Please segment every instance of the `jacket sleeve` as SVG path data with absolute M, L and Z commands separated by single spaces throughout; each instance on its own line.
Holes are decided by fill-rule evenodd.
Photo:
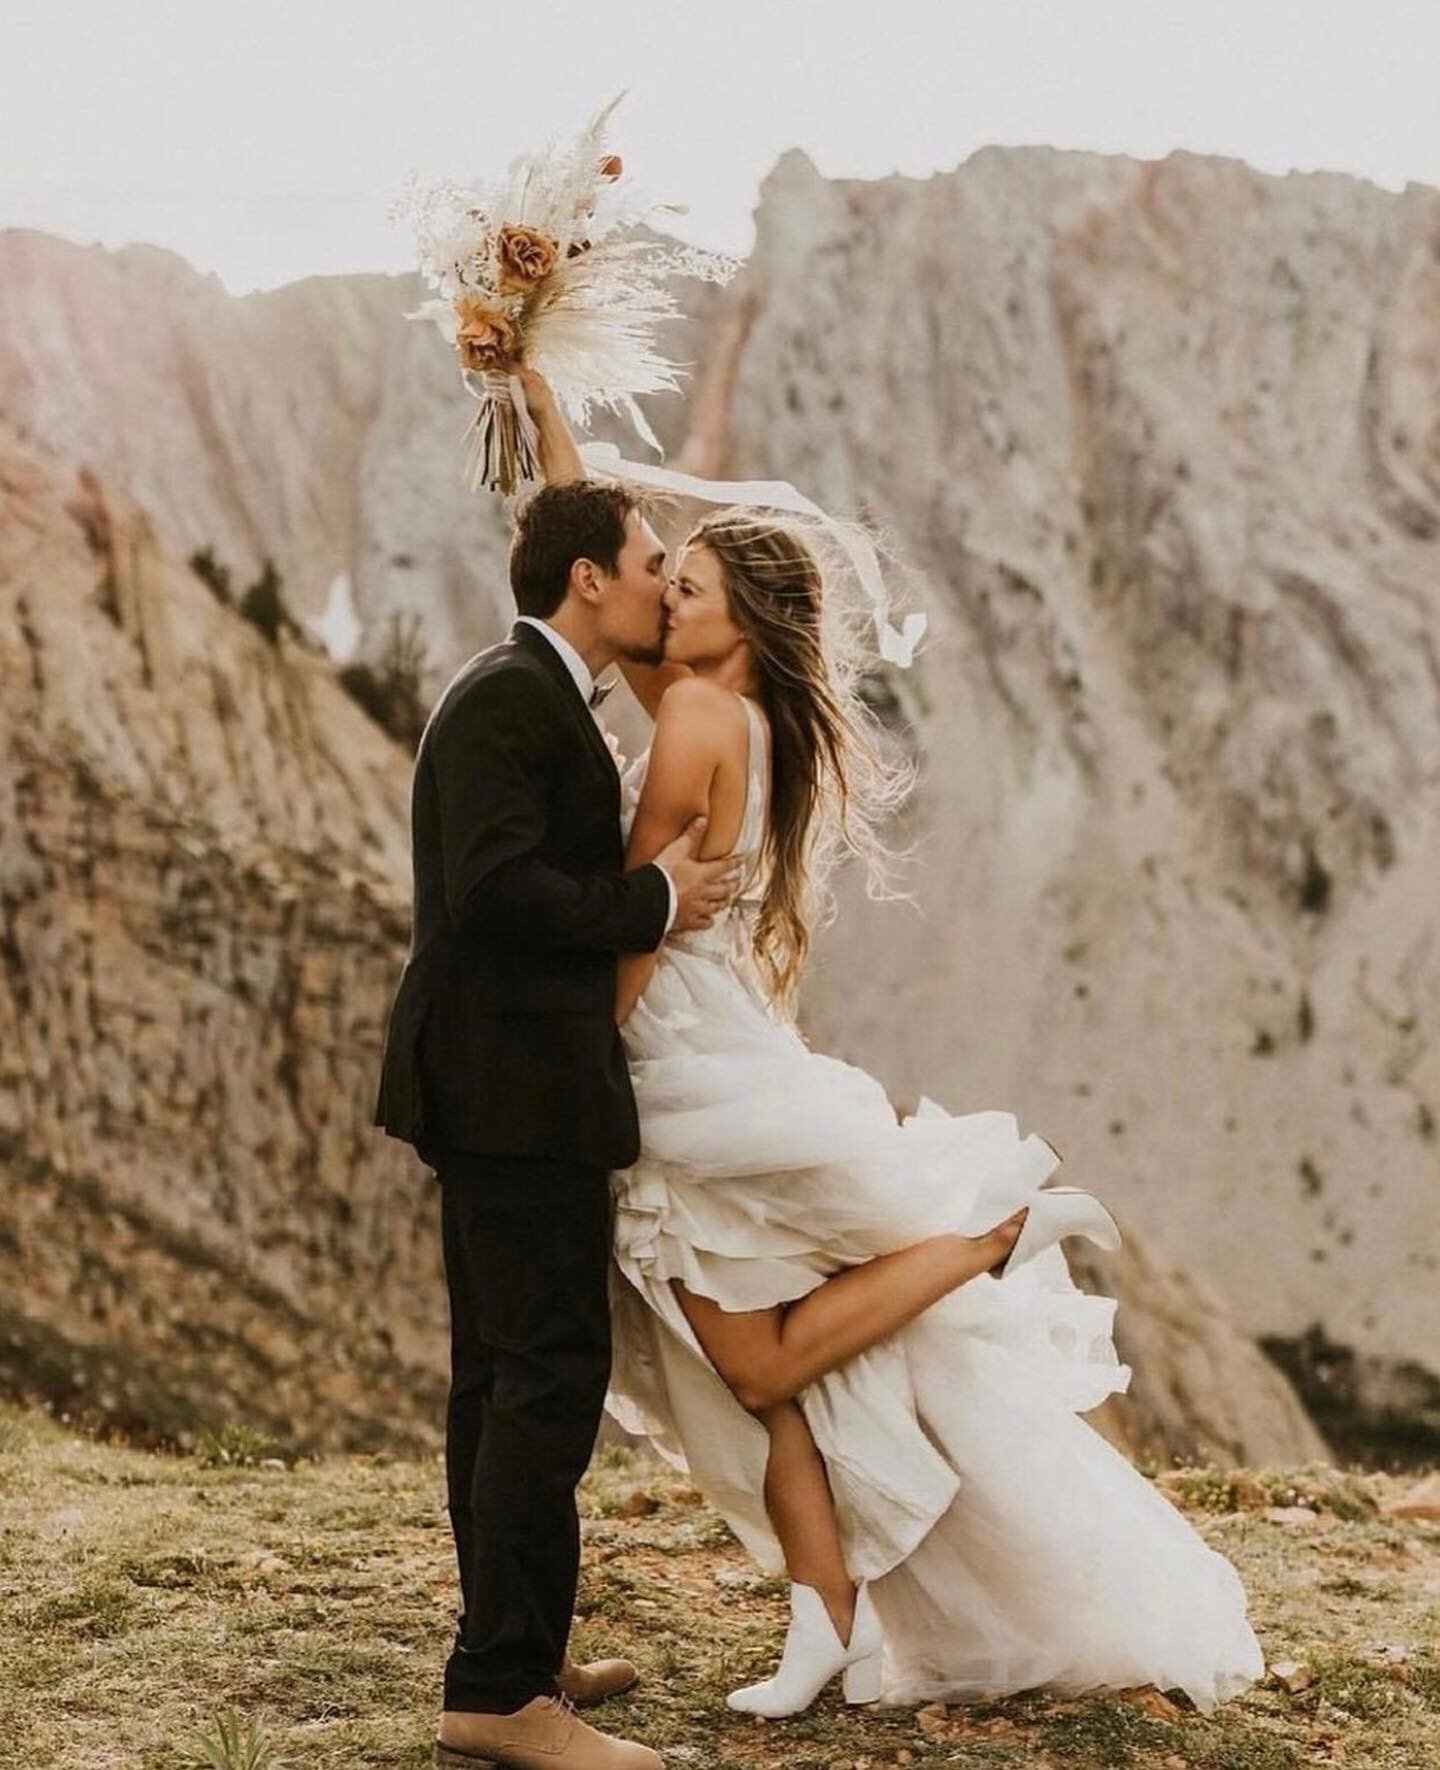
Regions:
M 669 905 L 669 885 L 663 870 L 652 864 L 628 872 L 572 874 L 543 861 L 536 853 L 546 833 L 548 790 L 560 753 L 561 731 L 544 686 L 522 670 L 498 670 L 475 681 L 432 731 L 430 753 L 439 798 L 444 886 L 448 915 L 457 933 L 483 931 L 535 946 L 565 949 L 652 952 L 663 938 Z

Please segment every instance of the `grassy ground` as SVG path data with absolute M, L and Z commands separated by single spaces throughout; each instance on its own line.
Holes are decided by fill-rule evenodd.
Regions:
M 400 1767 L 428 1765 L 441 1658 L 453 1617 L 452 1567 L 439 1463 L 360 1458 L 287 1467 L 241 1433 L 211 1443 L 196 1457 L 157 1456 L 77 1438 L 38 1416 L 0 1413 L 0 1764 L 26 1767 L 175 1766 L 194 1761 L 261 1766 Z M 1413 1770 L 1440 1764 L 1440 1525 L 1388 1520 L 1377 1507 L 1406 1482 L 1314 1472 L 1228 1476 L 1172 1471 L 1160 1479 L 1210 1541 L 1239 1565 L 1269 1661 L 1303 1661 L 1311 1682 L 1294 1694 L 1270 1682 L 1208 1720 L 1150 1690 L 1071 1703 L 1028 1697 L 972 1708 L 848 1711 L 832 1696 L 798 1719 L 770 1725 L 729 1714 L 725 1690 L 770 1668 L 784 1627 L 784 1587 L 758 1577 L 723 1525 L 681 1482 L 623 1451 L 604 1451 L 584 1487 L 585 1549 L 575 1649 L 631 1654 L 646 1674 L 639 1689 L 591 1717 L 663 1749 L 668 1764 L 695 1770 L 879 1770 L 883 1766 L 1135 1766 L 1137 1770 L 1286 1770 L 1323 1764 Z M 1264 1508 L 1308 1500 L 1313 1516 L 1269 1519 Z

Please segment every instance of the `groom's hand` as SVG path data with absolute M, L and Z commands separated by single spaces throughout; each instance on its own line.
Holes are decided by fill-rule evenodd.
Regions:
M 729 905 L 739 887 L 744 874 L 745 858 L 733 854 L 706 860 L 696 859 L 696 853 L 703 839 L 708 820 L 701 814 L 690 821 L 683 832 L 656 857 L 656 861 L 670 876 L 676 886 L 678 905 L 671 932 L 684 932 L 711 926 L 717 915 Z

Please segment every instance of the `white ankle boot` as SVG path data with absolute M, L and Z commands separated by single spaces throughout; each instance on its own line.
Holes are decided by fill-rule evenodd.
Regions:
M 812 1587 L 791 1583 L 791 1618 L 780 1665 L 771 1679 L 733 1691 L 727 1698 L 729 1708 L 773 1719 L 792 1715 L 808 1708 L 832 1677 L 842 1672 L 845 1701 L 854 1704 L 873 1702 L 880 1698 L 883 1633 L 866 1585 L 860 1583 L 849 1644 L 842 1645 L 821 1595 Z
M 1056 1242 L 1068 1237 L 1079 1236 L 1108 1251 L 1114 1251 L 1122 1244 L 1119 1229 L 1109 1211 L 1092 1195 L 1078 1188 L 1054 1187 L 1040 1190 L 1028 1203 L 1027 1214 L 1019 1235 L 1008 1256 L 991 1271 L 1001 1278 Z
M 984 1235 L 1023 1207 L 1028 1213 L 1009 1255 L 990 1270 L 997 1277 L 1004 1277 L 1051 1245 L 1067 1237 L 1079 1236 L 1110 1252 L 1121 1246 L 1121 1234 L 1110 1212 L 1092 1194 L 1074 1187 L 1056 1186 L 1032 1190 L 1010 1189 L 1003 1198 L 980 1196 L 960 1232 L 972 1236 Z

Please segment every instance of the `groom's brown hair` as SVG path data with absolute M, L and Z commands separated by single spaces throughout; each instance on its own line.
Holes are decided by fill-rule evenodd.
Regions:
M 649 508 L 640 490 L 618 482 L 579 480 L 543 486 L 520 510 L 510 548 L 508 573 L 518 612 L 538 618 L 550 617 L 563 602 L 573 564 L 583 557 L 613 575 L 626 538 L 626 522 L 632 510 Z

